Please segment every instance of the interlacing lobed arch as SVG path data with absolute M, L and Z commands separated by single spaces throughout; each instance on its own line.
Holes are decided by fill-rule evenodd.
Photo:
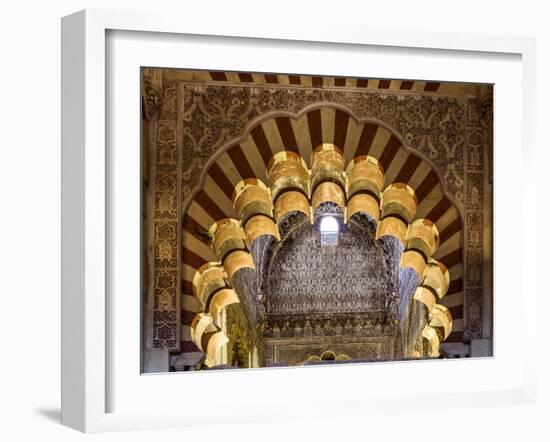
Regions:
M 314 146 L 326 143 L 332 143 L 342 148 L 345 162 L 349 164 L 355 157 L 368 156 L 375 158 L 384 169 L 384 184 L 405 183 L 414 190 L 417 201 L 416 217 L 432 220 L 439 232 L 439 247 L 433 256 L 450 270 L 451 279 L 446 297 L 441 302 L 451 310 L 453 318 L 453 331 L 446 342 L 462 342 L 464 293 L 463 286 L 462 217 L 452 199 L 447 196 L 443 179 L 425 156 L 408 148 L 402 138 L 390 128 L 375 120 L 359 120 L 348 108 L 332 103 L 322 103 L 307 107 L 297 114 L 280 113 L 263 116 L 252 123 L 242 137 L 221 148 L 210 160 L 195 191 L 184 189 L 185 198 L 182 225 L 182 275 L 181 313 L 182 333 L 181 351 L 185 353 L 197 351 L 191 340 L 191 325 L 197 312 L 203 308 L 193 292 L 193 280 L 196 270 L 217 259 L 211 250 L 208 230 L 218 219 L 238 217 L 233 205 L 234 190 L 238 183 L 249 178 L 257 178 L 266 183 L 269 163 L 275 154 L 285 151 L 296 153 L 302 157 L 308 169 Z
M 205 355 L 204 365 L 211 367 L 217 364 L 219 350 L 228 340 L 222 329 L 221 312 L 230 304 L 240 302 L 236 281 L 239 273 L 245 269 L 255 269 L 256 263 L 251 250 L 260 238 L 270 237 L 273 242 L 281 240 L 281 229 L 290 218 L 299 217 L 309 219 L 312 224 L 322 207 L 331 206 L 343 219 L 344 224 L 360 216 L 366 218 L 376 227 L 376 240 L 384 241 L 393 238 L 400 246 L 400 279 L 413 282 L 400 287 L 400 299 L 411 313 L 403 318 L 403 330 L 410 330 L 417 335 L 405 337 L 404 355 L 410 357 L 426 356 L 435 357 L 439 356 L 440 343 L 450 336 L 453 325 L 450 311 L 440 302 L 449 290 L 451 279 L 446 264 L 434 258 L 442 239 L 436 223 L 427 216 L 419 216 L 418 192 L 407 182 L 398 179 L 389 183 L 384 165 L 387 161 L 367 154 L 355 155 L 347 164 L 342 150 L 332 143 L 321 143 L 311 153 L 311 169 L 296 149 L 276 152 L 267 162 L 265 175 L 267 183 L 256 177 L 241 179 L 233 188 L 231 194 L 233 217 L 228 217 L 220 210 L 219 219 L 214 220 L 203 237 L 208 243 L 213 259 L 200 265 L 194 272 L 192 279 L 192 290 L 199 312 L 194 315 L 190 323 L 190 338 Z M 415 346 L 420 337 L 422 348 Z M 399 172 L 396 178 L 402 178 L 406 174 Z M 414 328 L 406 322 L 415 321 Z

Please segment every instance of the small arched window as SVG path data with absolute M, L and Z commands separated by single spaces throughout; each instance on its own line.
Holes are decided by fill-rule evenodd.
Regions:
M 322 216 L 319 226 L 320 231 L 321 245 L 337 245 L 338 241 L 338 235 L 340 227 L 338 221 L 335 217 L 331 216 Z
M 331 351 L 324 351 L 320 358 L 323 361 L 333 361 L 337 359 L 335 353 Z

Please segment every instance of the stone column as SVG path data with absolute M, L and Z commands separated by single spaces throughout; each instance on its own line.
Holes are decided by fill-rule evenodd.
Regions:
M 142 76 L 142 180 L 144 200 L 142 200 L 142 255 L 143 321 L 143 372 L 168 371 L 168 350 L 179 349 L 179 272 L 178 267 L 179 259 L 178 246 L 179 206 L 178 192 L 179 186 L 179 153 L 176 120 L 175 116 L 168 115 L 164 108 L 162 70 L 143 68 Z

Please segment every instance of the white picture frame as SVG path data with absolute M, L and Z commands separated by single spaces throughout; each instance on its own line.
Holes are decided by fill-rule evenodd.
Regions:
M 505 159 L 505 140 L 495 131 L 495 171 L 496 267 L 504 270 L 495 273 L 496 283 L 509 268 L 510 263 L 498 259 L 498 235 L 509 225 L 498 226 L 502 191 L 512 196 L 523 209 L 517 214 L 522 225 L 535 218 L 536 194 L 519 180 L 499 187 L 498 179 L 517 167 L 519 176 L 527 177 L 534 166 L 535 44 L 533 39 L 414 31 L 392 31 L 338 26 L 320 27 L 311 24 L 290 30 L 267 24 L 240 23 L 222 24 L 199 19 L 183 22 L 176 17 L 137 13 L 87 10 L 62 18 L 62 406 L 62 423 L 85 432 L 195 425 L 206 425 L 212 422 L 235 422 L 235 415 L 225 418 L 223 410 L 205 412 L 197 392 L 212 393 L 226 387 L 229 397 L 247 384 L 252 391 L 233 401 L 232 406 L 240 410 L 236 419 L 241 422 L 370 413 L 382 410 L 390 412 L 418 409 L 469 407 L 474 400 L 478 405 L 519 404 L 535 403 L 536 320 L 529 315 L 530 302 L 536 290 L 534 278 L 526 278 L 528 257 L 536 255 L 536 242 L 520 240 L 510 248 L 519 259 L 514 268 L 518 273 L 518 285 L 507 289 L 501 283 L 502 301 L 496 300 L 495 319 L 497 326 L 507 319 L 509 291 L 516 289 L 516 311 L 525 319 L 522 353 L 513 364 L 508 360 L 504 341 L 499 351 L 497 338 L 495 358 L 447 361 L 444 367 L 436 361 L 345 366 L 309 368 L 305 370 L 284 369 L 214 372 L 203 375 L 184 373 L 140 377 L 139 369 L 118 373 L 120 353 L 113 354 L 117 316 L 110 297 L 113 289 L 111 264 L 118 259 L 109 246 L 119 230 L 112 218 L 113 205 L 120 201 L 117 173 L 112 170 L 120 160 L 109 149 L 110 143 L 116 143 L 116 136 L 106 130 L 106 124 L 117 113 L 108 108 L 111 76 L 106 76 L 108 58 L 121 53 L 109 51 L 108 35 L 139 32 L 141 36 L 175 39 L 216 37 L 218 41 L 249 42 L 258 49 L 264 41 L 280 50 L 306 43 L 323 51 L 373 47 L 379 50 L 398 48 L 403 52 L 421 50 L 436 58 L 449 54 L 469 54 L 480 63 L 491 54 L 514 58 L 519 63 L 521 88 L 514 100 L 521 108 L 513 115 L 522 117 L 513 138 L 521 144 L 520 155 Z M 316 394 L 314 387 L 321 375 L 329 384 L 338 378 L 351 386 L 366 373 L 391 379 L 397 374 L 422 380 L 443 370 L 456 373 L 478 371 L 488 376 L 495 369 L 505 373 L 490 385 L 483 382 L 461 383 L 454 389 L 434 388 L 428 391 L 414 385 L 406 391 L 398 381 L 396 387 L 377 390 L 357 388 L 352 394 L 339 397 Z M 195 406 L 175 408 L 168 399 L 165 407 L 140 405 L 132 409 L 118 404 L 134 401 L 128 390 L 116 393 L 129 395 L 113 403 L 112 393 L 126 376 L 143 384 L 143 400 L 151 404 L 153 393 L 166 398 L 168 389 L 192 380 L 194 390 L 188 395 L 198 401 Z M 292 401 L 281 408 L 283 396 L 259 403 L 254 391 L 264 388 L 268 379 L 275 388 L 284 382 L 309 395 L 304 403 Z M 495 119 L 513 117 L 508 108 L 502 108 L 507 96 L 500 101 L 497 88 L 495 103 Z M 196 69 L 217 69 L 213 61 L 207 65 L 192 65 Z M 326 73 L 343 74 L 330 67 Z M 126 177 L 132 178 L 132 171 L 125 169 Z M 500 330 L 506 332 L 506 323 Z

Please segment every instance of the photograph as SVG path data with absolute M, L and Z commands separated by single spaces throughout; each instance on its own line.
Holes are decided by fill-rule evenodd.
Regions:
M 547 319 L 548 205 L 546 191 L 550 150 L 545 141 L 550 112 L 550 28 L 544 2 L 529 0 L 518 3 L 471 0 L 449 3 L 434 0 L 375 2 L 346 0 L 337 2 L 283 0 L 267 5 L 242 0 L 198 2 L 106 0 L 23 0 L 4 4 L 2 20 L 3 148 L 1 233 L 4 356 L 0 379 L 1 441 L 110 442 L 194 441 L 263 442 L 382 440 L 386 442 L 548 441 L 550 352 L 543 351 L 550 339 Z
M 451 82 L 426 79 L 363 78 L 281 73 L 214 71 L 142 66 L 140 74 L 141 102 L 141 373 L 155 373 L 227 369 L 288 367 L 493 356 L 493 84 Z

